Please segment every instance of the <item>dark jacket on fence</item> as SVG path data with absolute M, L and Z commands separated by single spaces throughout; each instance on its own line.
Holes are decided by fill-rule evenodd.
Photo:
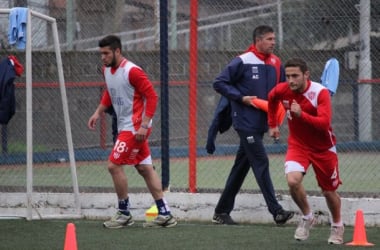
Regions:
M 9 58 L 6 58 L 0 61 L 0 124 L 8 124 L 8 123 L 15 113 L 15 108 L 16 104 L 15 99 L 15 90 L 14 81 L 16 74 L 14 67 L 11 62 Z

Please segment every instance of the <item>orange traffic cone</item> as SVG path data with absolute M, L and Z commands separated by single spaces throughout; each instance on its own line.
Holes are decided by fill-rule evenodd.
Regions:
M 251 100 L 251 104 L 257 108 L 262 110 L 266 112 L 268 112 L 268 102 L 269 101 L 258 98 L 254 98 L 252 99 Z
M 251 104 L 257 108 L 262 110 L 266 112 L 268 112 L 268 102 L 269 101 L 258 98 L 253 98 L 251 102 Z M 277 124 L 280 125 L 283 123 L 284 119 L 286 114 L 285 109 L 281 103 L 279 103 L 277 112 L 276 114 Z
M 68 223 L 66 229 L 66 233 L 64 246 L 64 250 L 77 250 L 77 242 L 76 238 L 75 225 L 72 223 Z
M 355 246 L 374 246 L 374 244 L 367 241 L 364 219 L 363 215 L 363 211 L 359 209 L 356 213 L 356 216 L 354 228 L 353 241 L 348 243 L 346 243 L 346 245 Z

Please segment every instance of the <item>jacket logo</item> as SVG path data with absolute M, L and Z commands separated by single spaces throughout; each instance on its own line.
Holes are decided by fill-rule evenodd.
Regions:
M 253 136 L 249 136 L 247 137 L 246 138 L 248 143 L 250 144 L 255 143 L 255 140 Z
M 307 94 L 307 95 L 310 100 L 313 100 L 315 98 L 316 94 L 314 91 L 312 91 Z
M 252 79 L 259 79 L 258 68 L 257 66 L 252 66 Z

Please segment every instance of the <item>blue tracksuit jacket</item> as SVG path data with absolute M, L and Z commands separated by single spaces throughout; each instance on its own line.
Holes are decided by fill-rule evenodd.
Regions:
M 272 54 L 264 60 L 262 60 L 252 52 L 247 52 L 233 59 L 225 68 L 215 80 L 213 84 L 214 89 L 230 101 L 232 121 L 233 127 L 237 130 L 263 133 L 268 130 L 267 120 L 267 116 L 266 112 L 244 104 L 241 101 L 243 96 L 256 96 L 261 99 L 267 100 L 268 93 L 278 82 L 285 81 L 285 74 L 284 69 L 279 58 Z

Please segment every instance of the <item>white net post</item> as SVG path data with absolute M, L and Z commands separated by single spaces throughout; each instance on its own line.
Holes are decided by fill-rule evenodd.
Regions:
M 26 152 L 27 156 L 27 178 L 26 182 L 27 190 L 27 209 L 26 216 L 27 220 L 31 220 L 32 218 L 33 191 L 33 126 L 32 89 L 32 58 L 31 51 L 32 53 L 31 38 L 31 12 L 29 9 L 27 18 L 28 22 L 27 26 L 26 57 L 26 124 L 27 134 L 26 132 L 27 150 Z
M 55 53 L 58 72 L 60 91 L 62 101 L 64 118 L 70 165 L 75 204 L 76 216 L 81 214 L 80 208 L 81 208 L 79 196 L 79 188 L 77 178 L 73 144 L 67 99 L 62 63 L 56 19 L 37 12 L 32 10 L 28 9 L 27 15 L 26 36 L 26 71 L 26 168 L 27 166 L 26 175 L 26 197 L 27 207 L 26 216 L 27 220 L 33 219 L 33 126 L 32 79 L 32 41 L 31 16 L 34 16 L 44 20 L 50 23 L 52 27 Z M 12 9 L 0 9 L 0 14 L 9 14 Z

